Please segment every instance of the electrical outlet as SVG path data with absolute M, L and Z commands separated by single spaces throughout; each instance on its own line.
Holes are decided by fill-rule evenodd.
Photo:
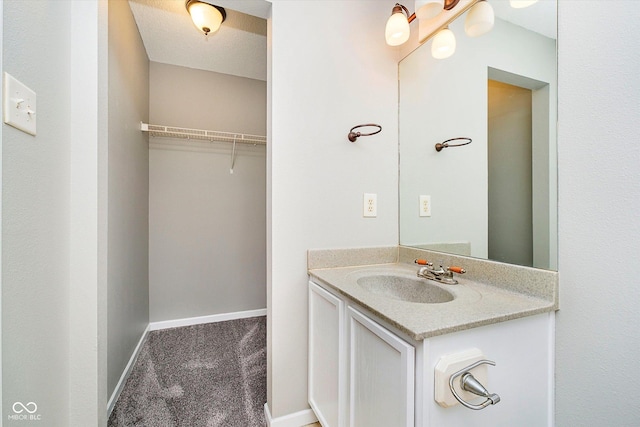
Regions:
M 431 199 L 430 195 L 420 195 L 419 198 L 419 216 L 422 217 L 430 217 L 431 215 Z
M 377 194 L 373 193 L 364 193 L 363 200 L 363 217 L 377 217 Z

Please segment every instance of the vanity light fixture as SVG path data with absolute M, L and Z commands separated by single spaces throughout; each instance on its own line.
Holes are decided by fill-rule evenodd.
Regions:
M 423 20 L 431 19 L 435 17 L 443 10 L 444 6 L 444 0 L 415 0 L 415 14 L 418 19 Z
M 455 53 L 456 45 L 456 41 L 454 33 L 447 27 L 446 27 L 437 33 L 433 40 L 431 50 L 433 57 L 437 59 L 443 59 L 447 58 L 451 56 Z
M 487 33 L 494 27 L 494 12 L 490 3 L 485 0 L 481 0 L 471 7 L 467 14 L 465 21 L 465 33 L 471 37 L 477 37 Z
M 197 0 L 187 0 L 185 6 L 190 15 L 195 26 L 207 36 L 211 33 L 215 33 L 226 19 L 226 12 L 224 8 Z
M 385 30 L 385 38 L 388 45 L 393 46 L 398 46 L 406 42 L 410 36 L 410 28 L 409 24 L 414 21 L 416 17 L 427 20 L 433 18 L 444 10 L 451 10 L 458 4 L 460 0 L 417 0 L 415 3 L 417 13 L 410 14 L 406 7 L 398 3 L 393 7 L 391 15 L 387 22 Z
M 387 21 L 385 33 L 387 45 L 398 46 L 406 42 L 410 36 L 410 24 L 417 17 L 420 21 L 420 28 L 419 43 L 423 43 L 433 36 L 431 55 L 438 60 L 450 57 L 455 52 L 456 44 L 455 35 L 448 27 L 453 21 L 466 12 L 465 25 L 465 33 L 470 37 L 477 37 L 487 33 L 494 27 L 495 17 L 493 9 L 488 0 L 463 0 L 458 9 L 454 10 L 462 0 L 415 0 L 415 13 L 410 15 L 406 7 L 397 2 L 393 8 L 391 17 Z M 512 8 L 525 8 L 535 3 L 539 0 L 509 0 Z M 423 25 L 426 29 L 423 35 Z
M 410 28 L 409 23 L 415 19 L 415 14 L 410 15 L 406 7 L 398 3 L 396 3 L 392 10 L 392 13 L 386 24 L 385 33 L 385 38 L 388 45 L 393 46 L 398 46 L 404 43 L 409 39 L 410 33 Z

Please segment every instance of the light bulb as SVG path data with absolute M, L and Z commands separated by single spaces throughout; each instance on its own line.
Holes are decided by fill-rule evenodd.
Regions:
M 432 43 L 431 51 L 434 58 L 439 59 L 444 59 L 449 57 L 455 53 L 456 45 L 456 41 L 454 33 L 447 27 L 438 32 L 435 36 Z
M 470 9 L 465 20 L 465 33 L 471 37 L 476 37 L 487 33 L 494 27 L 494 12 L 492 7 L 486 0 L 481 0 Z
M 426 20 L 431 19 L 435 17 L 444 10 L 444 0 L 415 0 L 415 13 L 417 18 L 422 20 Z
M 216 32 L 220 27 L 224 19 L 224 17 L 220 10 L 210 4 L 201 2 L 196 0 L 187 1 L 187 9 L 195 26 L 206 35 Z
M 409 39 L 410 33 L 410 28 L 408 20 L 404 13 L 400 12 L 396 12 L 391 15 L 387 22 L 385 32 L 386 43 L 391 46 L 397 46 L 403 44 Z
M 525 8 L 530 6 L 537 2 L 539 0 L 510 0 L 510 3 L 511 7 L 516 8 Z

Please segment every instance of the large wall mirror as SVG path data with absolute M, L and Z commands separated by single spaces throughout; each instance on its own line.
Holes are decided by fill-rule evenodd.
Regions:
M 495 25 L 489 33 L 473 39 L 464 33 L 464 14 L 448 26 L 458 39 L 455 53 L 447 59 L 434 59 L 431 53 L 431 40 L 424 43 L 401 61 L 399 67 L 400 105 L 399 110 L 400 135 L 399 224 L 401 245 L 416 247 L 539 268 L 557 270 L 557 164 L 556 151 L 557 95 L 556 0 L 541 0 L 526 9 L 512 9 L 508 0 L 489 0 L 495 11 Z M 457 137 L 471 138 L 471 144 L 436 151 L 435 144 Z

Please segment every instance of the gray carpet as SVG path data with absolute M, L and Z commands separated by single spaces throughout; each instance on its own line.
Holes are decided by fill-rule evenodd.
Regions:
M 151 427 L 242 427 L 265 426 L 263 405 L 266 401 L 266 317 L 251 318 L 150 332 L 130 375 L 109 419 L 108 427 L 140 426 Z

